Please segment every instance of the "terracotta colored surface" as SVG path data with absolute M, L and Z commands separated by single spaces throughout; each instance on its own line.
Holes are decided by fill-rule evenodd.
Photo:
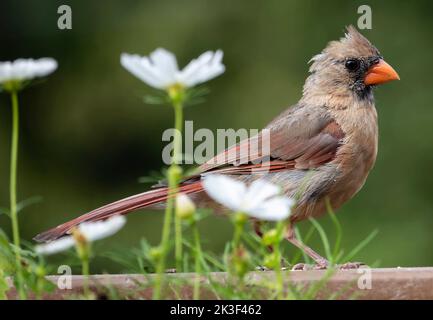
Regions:
M 327 299 L 332 295 L 338 299 L 345 299 L 349 298 L 356 299 L 433 299 L 433 268 L 382 268 L 384 269 L 354 270 L 340 270 L 331 275 L 329 279 L 323 281 L 319 296 L 320 299 Z M 147 299 L 151 298 L 152 292 L 150 288 L 145 288 L 145 285 L 152 276 L 134 275 L 93 275 L 91 279 L 92 289 L 98 293 L 98 298 L 104 298 L 107 288 L 114 288 L 119 294 L 118 298 L 131 297 L 138 297 Z M 302 288 L 317 284 L 326 277 L 326 271 L 320 270 L 300 271 L 284 272 L 286 279 L 292 285 Z M 68 290 L 56 289 L 53 293 L 46 295 L 44 299 L 64 299 L 80 293 L 82 289 L 83 280 L 82 276 L 72 276 L 72 289 Z M 179 285 L 176 295 L 172 290 L 167 292 L 167 298 L 183 297 L 181 299 L 191 299 L 192 289 L 189 284 Z M 247 283 L 256 283 L 265 279 L 274 278 L 274 272 L 251 272 Z M 193 280 L 194 274 L 167 274 L 169 281 L 178 283 L 184 280 Z M 227 276 L 223 273 L 213 273 L 212 278 L 225 283 Z M 211 291 L 204 289 L 201 296 L 206 299 L 213 299 L 217 298 Z M 47 278 L 54 283 L 58 283 L 59 276 L 51 276 Z M 371 289 L 359 289 L 359 283 L 364 286 L 371 284 Z M 9 293 L 10 298 L 15 298 L 15 293 L 13 289 Z M 209 280 L 202 278 L 203 285 Z M 371 282 L 368 281 L 370 275 Z

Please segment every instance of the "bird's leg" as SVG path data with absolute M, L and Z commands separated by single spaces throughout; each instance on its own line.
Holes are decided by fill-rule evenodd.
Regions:
M 291 224 L 290 226 L 286 237 L 286 241 L 287 240 L 294 245 L 304 252 L 314 260 L 317 265 L 319 269 L 325 269 L 329 266 L 329 262 L 312 249 L 297 239 Z
M 253 225 L 254 230 L 257 236 L 261 238 L 263 237 L 263 232 L 261 230 L 261 221 L 257 220 L 254 220 Z

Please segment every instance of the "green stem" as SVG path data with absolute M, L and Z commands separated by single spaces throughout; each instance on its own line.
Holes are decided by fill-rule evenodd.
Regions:
M 183 119 L 183 107 L 182 103 L 178 102 L 173 104 L 175 115 L 175 128 L 176 132 L 173 143 L 174 145 L 174 152 L 172 162 L 176 163 L 180 162 L 181 151 L 182 147 L 182 143 Z
M 36 300 L 41 300 L 42 298 L 44 283 L 45 278 L 43 276 L 39 276 L 39 274 L 36 281 L 36 287 L 35 296 Z
M 90 271 L 89 256 L 86 254 L 85 253 L 81 259 L 82 265 L 82 274 L 84 278 L 83 285 L 84 294 L 86 298 L 89 298 L 90 296 L 90 288 L 89 283 Z
M 276 287 L 277 295 L 278 299 L 281 300 L 283 297 L 283 280 L 281 268 L 281 259 L 280 244 L 278 243 L 273 246 L 274 253 L 276 257 L 277 261 L 276 268 L 275 266 L 276 281 L 277 289 Z
M 183 261 L 182 260 L 183 255 L 182 240 L 182 224 L 181 219 L 177 216 L 179 215 L 175 214 L 175 250 L 176 270 L 178 272 L 182 272 Z
M 277 287 L 276 288 L 278 300 L 283 300 L 284 288 L 281 260 L 282 258 L 280 247 L 282 236 L 285 229 L 285 221 L 281 221 L 277 223 L 277 228 L 278 240 L 273 246 L 273 250 L 275 255 L 276 263 L 275 269 L 276 279 L 276 283 Z
M 183 106 L 179 103 L 174 103 L 175 117 L 175 127 L 176 131 L 174 143 L 174 161 L 176 162 L 178 161 L 177 157 L 179 157 L 181 153 L 181 134 L 183 127 Z M 182 268 L 182 255 L 183 257 L 182 248 L 182 225 L 180 217 L 175 213 L 175 254 L 176 266 L 177 272 L 181 272 Z M 177 190 L 177 183 L 176 188 Z
M 238 262 L 236 257 L 239 246 L 240 247 L 242 235 L 246 221 L 246 215 L 241 212 L 236 212 L 233 216 L 234 230 L 233 241 L 232 239 L 231 258 L 227 262 L 232 264 L 228 267 L 234 271 L 230 273 L 230 280 L 233 284 L 231 285 L 240 286 L 243 280 L 239 276 L 237 270 L 237 264 Z M 232 277 L 234 274 L 235 278 Z
M 241 238 L 243 232 L 246 219 L 244 214 L 239 212 L 234 214 L 234 224 L 235 228 L 234 232 L 233 243 L 232 242 L 233 249 L 235 249 L 239 246 Z
M 174 145 L 172 163 L 168 171 L 168 181 L 169 189 L 164 218 L 164 222 L 160 246 L 161 250 L 161 255 L 157 264 L 157 272 L 153 296 L 154 300 L 159 300 L 161 297 L 161 293 L 163 282 L 163 278 L 165 269 L 166 259 L 169 250 L 170 238 L 171 224 L 174 208 L 174 196 L 177 192 L 180 168 L 177 163 L 181 154 L 181 136 L 183 120 L 183 106 L 181 102 L 174 102 L 173 104 L 175 116 L 175 130 L 173 145 Z M 178 250 L 182 245 L 182 237 L 181 233 L 176 232 L 175 239 L 176 243 L 174 248 Z M 180 254 L 181 257 L 182 252 L 176 251 L 176 257 Z
M 83 288 L 85 298 L 90 298 L 90 262 L 89 264 L 91 254 L 91 250 L 90 243 L 86 240 L 83 241 L 82 235 L 80 233 L 76 238 L 76 251 L 79 258 L 81 262 L 82 269 L 83 283 Z
M 200 285 L 201 275 L 202 269 L 201 271 L 202 252 L 200 240 L 200 236 L 198 227 L 196 221 L 194 221 L 193 227 L 195 246 L 195 271 L 196 275 L 194 285 L 193 296 L 193 300 L 199 300 L 200 296 Z
M 17 272 L 18 288 L 20 299 L 25 299 L 26 296 L 23 285 L 23 278 L 21 261 L 19 228 L 17 208 L 17 169 L 18 151 L 19 129 L 19 115 L 18 96 L 16 91 L 11 91 L 12 111 L 12 128 L 10 168 L 10 215 L 12 223 L 13 241 L 15 248 L 15 256 Z

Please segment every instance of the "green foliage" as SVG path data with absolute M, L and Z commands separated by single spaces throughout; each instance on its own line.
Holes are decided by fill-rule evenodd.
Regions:
M 250 277 L 251 272 L 258 272 L 263 269 L 263 261 L 273 256 L 268 250 L 267 244 L 253 232 L 243 232 L 242 239 L 241 255 L 236 251 L 232 252 L 231 244 L 227 243 L 225 252 L 220 255 L 204 251 L 201 258 L 200 265 L 201 272 L 207 279 L 207 284 L 200 289 L 211 292 L 220 299 L 274 299 L 278 298 L 275 292 L 275 280 L 264 271 L 261 282 L 254 281 L 254 277 Z M 121 265 L 124 273 L 138 273 L 149 276 L 154 272 L 155 268 L 151 256 L 152 247 L 147 241 L 142 239 L 138 248 L 112 251 L 101 255 Z M 365 246 L 371 242 L 377 232 L 373 232 L 345 255 L 340 246 L 343 236 L 337 219 L 334 215 L 333 220 L 335 224 L 336 241 L 331 243 L 323 227 L 315 220 L 311 220 L 312 225 L 305 240 L 309 239 L 316 235 L 320 237 L 329 261 L 338 264 L 346 262 L 355 257 Z M 335 299 L 347 293 L 348 287 L 324 296 L 323 288 L 339 268 L 333 264 L 324 274 L 321 280 L 307 288 L 291 284 L 289 279 L 290 275 L 286 272 L 282 271 L 283 281 L 289 284 L 281 299 L 315 299 L 320 292 L 322 298 Z M 185 233 L 190 236 L 184 237 L 183 242 L 185 249 L 183 257 L 183 264 L 182 271 L 186 273 L 196 272 L 194 254 L 195 247 L 190 232 Z M 184 279 L 170 277 L 170 289 L 175 298 L 182 299 L 180 287 L 193 284 Z M 283 254 L 283 266 L 285 270 L 290 269 L 295 264 L 299 262 L 298 258 L 289 263 Z M 138 283 L 138 290 L 142 290 L 153 286 L 152 278 L 149 277 L 145 283 Z M 231 270 L 223 280 L 219 273 Z M 171 241 L 170 248 L 174 247 L 174 241 Z M 312 263 L 308 259 L 301 262 Z M 297 255 L 302 256 L 300 250 Z M 207 217 L 208 212 L 202 216 Z M 268 234 L 273 235 L 272 231 Z
M 242 245 L 233 250 L 231 243 L 227 243 L 226 249 L 222 255 L 216 255 L 210 252 L 203 251 L 199 259 L 200 274 L 208 280 L 206 285 L 201 285 L 200 291 L 206 291 L 211 292 L 220 299 L 315 299 L 319 293 L 323 296 L 323 289 L 327 282 L 337 270 L 333 264 L 325 273 L 322 279 L 307 288 L 291 284 L 289 279 L 290 275 L 286 272 L 281 272 L 283 282 L 288 284 L 282 295 L 278 295 L 275 281 L 272 277 L 268 277 L 265 270 L 262 274 L 262 280 L 257 281 L 251 276 L 251 272 L 259 272 L 264 269 L 263 264 L 275 269 L 277 256 L 268 250 L 269 244 L 284 243 L 282 237 L 276 235 L 276 229 L 271 225 L 264 225 L 266 237 L 264 241 L 251 231 L 243 231 L 241 238 Z M 154 248 L 147 240 L 142 239 L 137 248 L 121 248 L 100 253 L 100 257 L 108 259 L 122 268 L 122 272 L 128 274 L 141 274 L 147 277 L 147 282 L 136 282 L 137 288 L 126 295 L 132 298 L 141 291 L 153 287 L 154 283 L 151 275 L 155 272 L 156 266 L 153 252 Z M 29 294 L 33 293 L 35 298 L 40 298 L 54 289 L 54 284 L 45 279 L 45 275 L 55 269 L 54 265 L 48 264 L 34 253 L 30 246 L 28 249 L 21 249 L 22 265 L 25 287 Z M 311 219 L 312 225 L 304 239 L 304 244 L 316 234 L 321 238 L 328 260 L 336 264 L 346 262 L 356 256 L 373 239 L 377 232 L 373 232 L 345 255 L 340 247 L 342 239 L 342 230 L 336 217 L 333 215 L 336 236 L 336 240 L 332 245 L 323 227 L 316 220 Z M 4 298 L 8 288 L 5 276 L 15 274 L 14 249 L 4 232 L 0 230 L 0 299 Z M 182 272 L 197 272 L 196 249 L 190 230 L 192 224 L 187 220 L 184 224 L 186 235 L 183 239 L 184 250 Z M 183 299 L 181 287 L 192 285 L 186 279 L 170 277 L 170 292 L 178 299 Z M 120 294 L 113 286 L 101 286 L 98 291 L 110 299 L 121 299 L 126 297 L 124 293 Z M 283 253 L 283 268 L 287 269 L 299 262 L 299 258 L 303 254 L 299 251 L 290 264 Z M 202 222 L 211 215 L 211 210 L 199 210 L 196 222 Z M 326 298 L 335 299 L 347 292 L 344 288 L 337 292 L 330 293 Z M 75 298 L 86 299 L 95 299 L 94 295 L 89 293 Z M 216 272 L 227 272 L 225 280 Z M 170 248 L 174 247 L 174 241 L 170 240 Z M 302 262 L 310 263 L 308 259 Z
M 20 266 L 24 280 L 24 286 L 28 293 L 33 293 L 36 298 L 41 298 L 43 293 L 49 293 L 54 289 L 54 285 L 45 278 L 48 273 L 49 267 L 48 270 L 44 262 L 37 257 L 30 247 L 28 250 L 20 249 L 21 262 Z M 4 232 L 0 228 L 0 299 L 5 299 L 9 287 L 6 281 L 6 276 L 14 276 L 16 273 L 16 268 L 14 251 L 15 249 L 14 245 L 10 243 L 8 238 Z M 14 286 L 18 285 L 16 276 L 14 279 Z
M 28 207 L 32 205 L 37 204 L 42 202 L 43 198 L 39 196 L 35 196 L 21 201 L 17 203 L 17 213 L 19 213 Z M 9 216 L 10 214 L 9 208 L 4 207 L 0 207 L 0 215 L 4 214 L 5 215 Z
M 0 229 L 0 268 L 3 272 L 4 275 L 12 274 L 15 270 L 14 254 L 11 249 L 11 245 L 9 244 L 9 240 L 5 233 Z

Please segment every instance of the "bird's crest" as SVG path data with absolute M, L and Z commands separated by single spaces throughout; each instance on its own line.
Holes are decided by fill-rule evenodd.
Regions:
M 371 44 L 369 40 L 360 33 L 354 26 L 351 25 L 346 27 L 346 31 L 345 36 L 338 41 L 333 41 L 329 42 L 326 48 L 319 54 L 313 57 L 309 62 L 314 63 L 311 67 L 310 71 L 314 71 L 316 62 L 324 61 L 328 59 L 337 60 L 343 59 L 349 57 L 365 57 L 377 55 L 381 55 L 380 54 L 377 48 Z

